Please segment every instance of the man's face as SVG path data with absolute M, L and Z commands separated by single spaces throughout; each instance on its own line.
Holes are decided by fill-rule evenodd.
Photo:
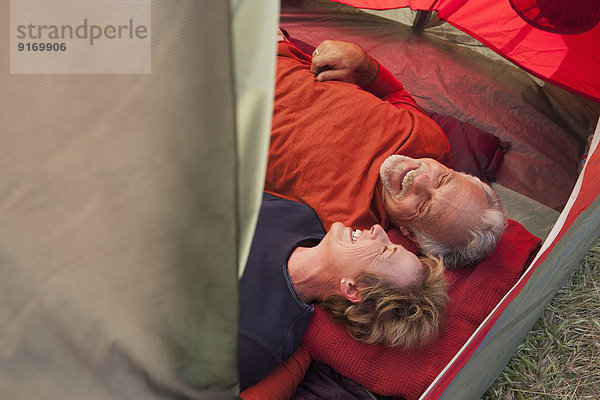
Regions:
M 433 159 L 415 159 L 399 155 L 394 155 L 387 158 L 382 165 L 380 172 L 383 185 L 382 198 L 385 209 L 390 221 L 406 235 L 414 240 L 413 230 L 421 230 L 440 242 L 451 246 L 459 244 L 465 237 L 469 225 L 482 209 L 486 208 L 487 202 L 485 194 L 478 183 L 446 167 Z

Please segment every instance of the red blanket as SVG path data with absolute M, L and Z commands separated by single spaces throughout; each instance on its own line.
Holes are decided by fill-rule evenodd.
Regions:
M 449 291 L 450 301 L 448 305 L 445 329 L 436 341 L 422 349 L 409 352 L 363 344 L 351 338 L 344 327 L 333 321 L 327 313 L 317 307 L 304 338 L 304 344 L 314 360 L 330 365 L 343 375 L 352 379 L 378 394 L 403 397 L 409 400 L 417 399 L 452 358 L 510 288 L 514 285 L 531 259 L 539 248 L 541 241 L 527 231 L 518 222 L 510 221 L 508 227 L 494 253 L 474 269 L 467 269 L 445 272 L 449 282 Z M 390 234 L 392 239 L 397 239 L 398 231 Z

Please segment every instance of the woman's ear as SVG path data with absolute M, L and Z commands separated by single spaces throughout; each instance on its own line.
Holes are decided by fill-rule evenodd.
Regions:
M 351 302 L 353 303 L 357 303 L 361 301 L 357 287 L 354 280 L 345 278 L 340 280 L 340 285 L 343 296 Z

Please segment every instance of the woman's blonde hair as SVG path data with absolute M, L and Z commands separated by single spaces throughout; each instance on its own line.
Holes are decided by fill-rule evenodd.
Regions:
M 416 284 L 407 288 L 401 288 L 379 275 L 362 272 L 354 279 L 361 301 L 354 304 L 341 295 L 332 295 L 322 300 L 319 304 L 332 314 L 334 318 L 345 326 L 352 337 L 362 342 L 387 346 L 401 347 L 408 350 L 420 347 L 436 338 L 442 328 L 447 300 L 447 288 L 442 261 L 432 257 L 420 257 L 423 268 L 422 279 Z

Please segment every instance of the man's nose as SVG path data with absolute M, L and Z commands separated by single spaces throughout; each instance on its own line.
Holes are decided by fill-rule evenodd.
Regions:
M 427 194 L 431 192 L 434 188 L 427 174 L 421 174 L 416 177 L 415 178 L 413 182 L 413 191 L 418 194 Z

